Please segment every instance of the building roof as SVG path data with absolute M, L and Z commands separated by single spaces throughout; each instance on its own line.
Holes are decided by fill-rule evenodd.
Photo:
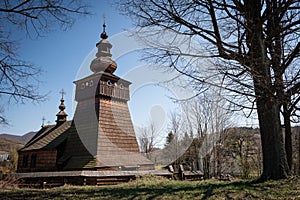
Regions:
M 72 124 L 72 120 L 68 120 L 70 121 L 66 121 L 61 124 L 56 124 L 43 126 L 36 134 L 23 148 L 19 149 L 19 151 L 38 150 L 44 149 L 45 150 L 50 149 L 54 149 L 66 139 L 68 134 L 68 131 Z
M 144 165 L 153 165 L 153 162 L 148 159 L 140 154 L 141 153 L 137 153 L 125 151 L 122 149 L 116 149 L 113 153 L 112 151 L 113 156 L 111 155 L 105 154 L 99 155 L 97 158 L 99 168 L 100 167 L 112 167 L 121 166 L 127 168 L 134 167 L 138 167 Z
M 19 150 L 21 152 L 37 150 L 47 150 L 56 149 L 65 142 L 65 144 L 62 156 L 58 160 L 58 164 L 62 165 L 64 170 L 87 169 L 93 168 L 110 167 L 114 167 L 118 166 L 127 167 L 143 165 L 149 165 L 154 164 L 149 160 L 138 153 L 140 152 L 129 152 L 115 146 L 111 149 L 103 150 L 109 147 L 107 146 L 101 149 L 102 153 L 96 157 L 90 154 L 82 142 L 78 134 L 73 121 L 71 120 L 58 125 L 56 124 L 43 126 L 36 134 L 24 147 Z

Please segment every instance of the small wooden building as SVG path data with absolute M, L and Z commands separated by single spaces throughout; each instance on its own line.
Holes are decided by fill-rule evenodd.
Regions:
M 67 115 L 64 111 L 65 109 L 64 100 L 62 94 L 61 102 L 57 116 L 56 124 L 50 125 L 44 125 L 30 141 L 22 148 L 18 151 L 19 156 L 17 172 L 24 172 L 53 171 L 78 170 L 150 170 L 155 168 L 152 162 L 140 154 L 129 111 L 127 102 L 129 99 L 129 86 L 131 83 L 113 74 L 118 65 L 112 60 L 110 52 L 112 45 L 108 42 L 104 24 L 104 29 L 101 35 L 101 41 L 96 44 L 98 51 L 95 58 L 91 63 L 90 68 L 93 74 L 80 80 L 75 81 L 76 87 L 76 93 L 75 98 L 77 105 L 73 120 L 67 120 Z

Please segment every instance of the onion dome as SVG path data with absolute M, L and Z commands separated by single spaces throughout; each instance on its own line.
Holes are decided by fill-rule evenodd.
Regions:
M 112 47 L 112 46 L 107 39 L 109 37 L 108 36 L 105 30 L 106 29 L 106 25 L 104 22 L 103 27 L 103 31 L 100 36 L 101 37 L 101 41 L 99 41 L 96 45 L 97 49 L 98 47 L 98 51 L 96 54 L 96 58 L 91 62 L 90 67 L 91 71 L 92 71 L 95 73 L 100 72 L 104 72 L 113 73 L 117 68 L 117 64 L 112 60 L 112 56 L 110 52 L 110 50 Z
M 56 121 L 57 125 L 64 123 L 67 119 L 67 115 L 68 116 L 64 111 L 66 107 L 65 108 L 63 96 L 65 93 L 63 89 L 60 93 L 62 94 L 61 102 L 58 108 L 59 108 L 60 111 L 58 112 L 56 116 L 57 116 L 57 120 Z

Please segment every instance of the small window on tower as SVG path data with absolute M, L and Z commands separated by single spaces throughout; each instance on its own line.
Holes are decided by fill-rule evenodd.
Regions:
M 93 81 L 92 79 L 89 83 L 89 86 L 92 87 L 93 85 Z

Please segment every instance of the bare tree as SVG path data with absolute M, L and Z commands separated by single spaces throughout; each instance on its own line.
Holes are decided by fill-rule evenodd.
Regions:
M 140 149 L 142 153 L 146 154 L 147 157 L 149 157 L 151 152 L 152 152 L 159 141 L 158 142 L 159 137 L 159 133 L 153 121 L 151 121 L 148 126 L 142 127 L 138 129 L 138 138 Z
M 170 113 L 168 123 L 168 130 L 169 128 L 168 134 L 166 137 L 166 141 L 165 146 L 161 151 L 157 152 L 157 154 L 160 160 L 160 163 L 164 165 L 174 164 L 175 165 L 175 169 L 177 168 L 179 164 L 182 164 L 182 157 L 181 157 L 186 151 L 189 147 L 192 141 L 187 132 L 184 125 L 184 120 L 182 116 L 182 113 L 177 110 L 175 110 Z
M 208 137 L 211 132 L 209 131 L 210 126 L 210 122 L 212 122 L 212 112 L 211 105 L 204 92 L 204 95 L 196 98 L 189 101 L 185 103 L 185 108 L 186 118 L 192 123 L 189 123 L 190 127 L 196 133 L 194 134 L 198 139 L 199 147 L 203 151 L 198 150 L 197 157 L 197 161 L 200 168 L 203 169 L 204 174 L 204 178 L 210 178 L 210 166 L 211 154 L 215 141 L 210 142 L 211 139 L 213 139 L 212 137 Z
M 298 109 L 300 82 L 300 70 L 297 64 L 299 60 L 300 45 L 298 36 L 300 23 L 299 17 L 300 13 L 300 2 L 293 0 L 262 0 L 238 0 L 234 1 L 214 0 L 189 0 L 185 1 L 171 0 L 162 0 L 136 1 L 129 0 L 120 2 L 120 9 L 123 13 L 131 16 L 138 27 L 158 27 L 158 30 L 171 30 L 180 35 L 185 35 L 191 38 L 197 38 L 207 52 L 207 56 L 213 58 L 216 73 L 221 75 L 224 84 L 220 86 L 229 91 L 228 100 L 236 104 L 238 109 L 256 109 L 260 128 L 263 159 L 263 170 L 261 180 L 286 178 L 290 172 L 285 151 L 280 117 L 282 105 L 286 102 L 290 105 L 290 109 L 294 111 Z M 199 53 L 182 52 L 171 43 L 168 48 L 159 47 L 151 56 L 156 58 L 157 62 L 169 63 L 169 66 L 190 78 L 200 85 L 219 85 L 205 74 L 197 73 L 190 66 L 192 62 L 184 62 L 182 58 L 191 57 L 204 57 Z M 150 30 L 148 34 L 154 34 Z
M 190 123 L 190 128 L 196 133 L 192 135 L 195 135 L 198 139 L 199 144 L 198 155 L 198 159 L 197 160 L 203 170 L 205 178 L 210 178 L 211 172 L 215 177 L 219 171 L 221 159 L 214 150 L 219 143 L 220 139 L 220 135 L 224 130 L 230 126 L 230 119 L 232 115 L 232 112 L 228 112 L 228 105 L 229 105 L 223 97 L 220 89 L 216 88 L 218 90 L 215 92 L 207 91 L 200 95 L 195 98 L 185 102 L 185 113 L 186 117 Z M 212 168 L 212 172 L 209 170 Z
M 24 103 L 26 100 L 39 101 L 43 100 L 45 96 L 38 92 L 39 81 L 38 79 L 41 69 L 31 64 L 30 62 L 22 60 L 18 55 L 18 42 L 14 41 L 11 35 L 17 31 L 25 36 L 33 37 L 37 38 L 56 28 L 58 26 L 64 30 L 72 26 L 77 16 L 88 14 L 87 8 L 89 8 L 79 0 L 46 0 L 3 0 L 0 4 L 0 78 L 0 96 L 2 103 L 0 109 L 0 124 L 7 124 L 8 122 L 4 114 L 6 103 Z
M 232 161 L 238 164 L 240 173 L 243 178 L 249 178 L 250 175 L 255 173 L 261 171 L 261 151 L 259 143 L 259 138 L 257 138 L 257 131 L 256 129 L 240 127 L 241 128 L 234 128 L 228 129 L 221 139 L 223 147 L 222 151 L 225 155 L 225 159 Z M 231 170 L 234 171 L 234 169 Z
M 170 144 L 167 147 L 169 157 L 170 155 L 171 160 L 174 160 L 176 166 L 178 163 L 178 159 L 183 152 L 185 152 L 185 150 L 180 147 L 180 141 L 182 134 L 182 130 L 183 120 L 180 115 L 180 113 L 178 113 L 175 111 L 174 111 L 170 113 L 169 126 L 170 132 L 172 132 L 173 136 L 173 138 Z

